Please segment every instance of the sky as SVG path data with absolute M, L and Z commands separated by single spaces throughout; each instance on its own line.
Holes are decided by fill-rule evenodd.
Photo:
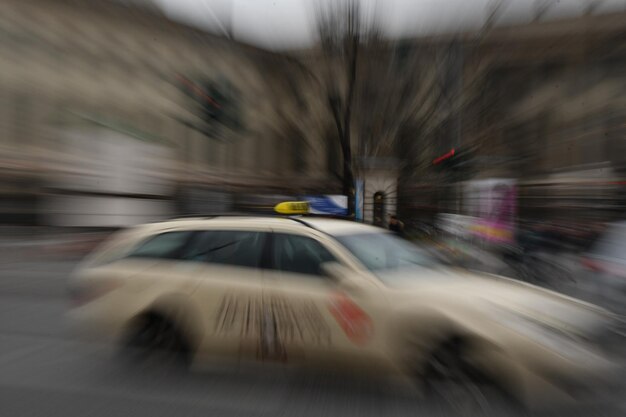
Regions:
M 154 0 L 170 18 L 212 31 L 223 32 L 230 21 L 232 33 L 237 40 L 263 47 L 276 50 L 307 47 L 315 42 L 314 29 L 314 20 L 316 8 L 331 0 Z M 380 19 L 389 35 L 395 37 L 455 30 L 461 28 L 480 27 L 485 20 L 487 7 L 495 0 L 361 0 L 365 9 L 375 13 Z M 537 2 L 551 2 L 551 7 L 542 20 L 556 19 L 584 14 L 586 5 L 592 0 L 505 0 L 505 11 L 499 20 L 499 24 L 523 23 L 531 20 Z M 626 11 L 626 0 L 600 0 L 600 4 L 595 13 L 600 13 L 615 10 Z

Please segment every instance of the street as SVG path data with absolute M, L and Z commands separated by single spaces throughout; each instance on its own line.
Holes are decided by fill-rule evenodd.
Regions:
M 0 11 L 0 417 L 199 416 L 355 416 L 626 417 L 626 0 L 533 1 L 317 0 L 1 0 Z
M 203 372 L 157 378 L 133 374 L 119 364 L 110 346 L 87 343 L 75 339 L 68 330 L 64 316 L 68 307 L 65 291 L 66 279 L 76 262 L 47 258 L 42 260 L 22 258 L 7 259 L 5 251 L 0 269 L 0 416 L 112 416 L 121 415 L 148 416 L 258 416 L 262 415 L 273 416 L 392 416 L 441 415 L 418 398 L 407 384 L 396 381 L 341 377 L 268 366 L 253 369 L 229 366 L 217 366 Z M 624 415 L 626 404 L 622 401 L 619 406 L 599 405 L 593 410 L 579 408 L 580 415 Z
M 409 389 L 400 390 L 393 384 L 385 388 L 379 381 L 347 378 L 340 380 L 331 377 L 273 368 L 265 371 L 222 368 L 196 374 L 163 378 L 145 378 L 130 374 L 116 363 L 112 347 L 76 341 L 69 333 L 64 321 L 67 304 L 63 291 L 65 279 L 73 266 L 72 262 L 46 262 L 3 266 L 0 296 L 0 416 L 100 416 L 123 415 L 131 409 L 136 416 L 197 415 L 246 416 L 267 415 L 411 415 L 420 404 Z

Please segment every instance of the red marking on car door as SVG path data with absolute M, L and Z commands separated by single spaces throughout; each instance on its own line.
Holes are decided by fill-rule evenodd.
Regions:
M 349 339 L 356 344 L 362 345 L 367 343 L 371 338 L 373 332 L 373 328 L 371 318 L 357 304 L 344 294 L 335 294 L 330 301 L 329 309 L 331 313 Z

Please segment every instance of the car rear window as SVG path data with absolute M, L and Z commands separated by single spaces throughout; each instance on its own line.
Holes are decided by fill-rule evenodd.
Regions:
M 186 244 L 192 233 L 188 231 L 174 231 L 159 234 L 148 239 L 143 242 L 130 252 L 129 257 L 143 258 L 178 259 L 185 244 Z
M 181 257 L 186 260 L 228 265 L 256 268 L 260 266 L 265 238 L 265 233 L 249 231 L 225 230 L 197 231 L 194 238 Z

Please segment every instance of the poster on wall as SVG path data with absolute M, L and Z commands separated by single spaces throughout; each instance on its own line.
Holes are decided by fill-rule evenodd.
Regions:
M 492 243 L 511 243 L 514 238 L 516 213 L 517 209 L 517 187 L 514 180 L 506 179 L 491 179 L 468 182 L 466 189 L 466 203 L 468 214 L 473 217 L 469 228 L 472 235 L 482 240 Z
M 364 180 L 356 180 L 355 189 L 355 217 L 356 221 L 362 222 L 364 216 L 363 212 L 364 198 Z

